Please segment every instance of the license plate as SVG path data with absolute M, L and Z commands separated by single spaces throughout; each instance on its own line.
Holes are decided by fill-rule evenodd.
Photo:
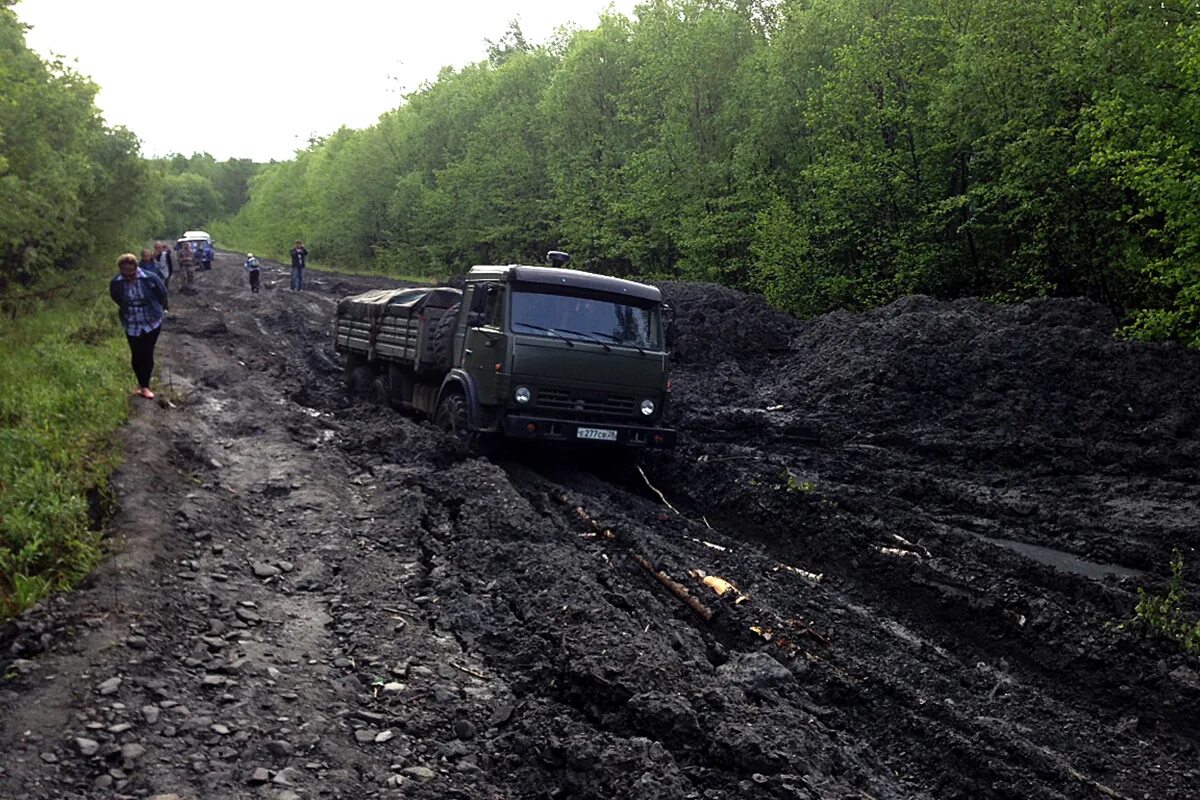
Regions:
M 607 441 L 617 441 L 617 431 L 608 429 L 584 428 L 577 428 L 577 437 L 583 439 Z

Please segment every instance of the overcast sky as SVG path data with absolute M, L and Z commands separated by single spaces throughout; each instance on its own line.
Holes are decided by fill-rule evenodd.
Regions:
M 208 152 L 220 160 L 240 156 L 260 161 L 289 159 L 315 135 L 329 134 L 341 126 L 365 128 L 446 65 L 460 67 L 486 58 L 487 40 L 499 40 L 517 18 L 528 42 L 543 43 L 560 27 L 594 28 L 604 8 L 631 15 L 636 0 L 290 0 L 20 0 L 14 8 L 19 20 L 28 25 L 27 44 L 44 57 L 59 55 L 100 86 L 97 103 L 109 125 L 125 125 L 142 140 L 144 156 Z

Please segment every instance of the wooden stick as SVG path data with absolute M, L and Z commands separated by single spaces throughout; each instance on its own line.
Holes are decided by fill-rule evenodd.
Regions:
M 714 612 L 689 593 L 686 587 L 670 578 L 665 572 L 655 569 L 648 560 L 641 556 L 634 554 L 633 558 L 636 562 L 693 611 L 706 622 L 710 622 L 714 616 Z
M 460 665 L 452 661 L 449 661 L 450 666 L 470 676 L 483 680 L 490 680 L 489 676 Z
M 646 484 L 662 501 L 668 508 L 676 514 L 682 516 L 678 510 L 667 500 L 663 493 L 651 484 L 648 478 L 640 465 L 637 468 Z

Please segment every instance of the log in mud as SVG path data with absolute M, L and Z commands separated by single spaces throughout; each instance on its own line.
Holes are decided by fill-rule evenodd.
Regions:
M 249 295 L 237 254 L 221 253 L 192 296 L 176 297 L 160 346 L 158 402 L 137 401 L 125 438 L 109 558 L 83 587 L 0 627 L 0 797 L 371 798 L 1187 798 L 1200 796 L 1200 677 L 1195 659 L 1131 622 L 1138 586 L 1161 587 L 1174 547 L 1186 554 L 1200 544 L 1200 357 L 1176 348 L 1114 341 L 1112 318 L 1084 301 L 1037 301 L 1006 308 L 914 298 L 865 314 L 836 313 L 804 323 L 769 310 L 761 299 L 698 283 L 663 285 L 679 316 L 672 416 L 683 444 L 633 465 L 596 463 L 586 454 L 511 451 L 481 459 L 427 423 L 351 395 L 328 333 L 337 298 L 389 282 L 310 271 L 309 292 L 291 293 L 283 266 L 265 263 L 262 295 Z

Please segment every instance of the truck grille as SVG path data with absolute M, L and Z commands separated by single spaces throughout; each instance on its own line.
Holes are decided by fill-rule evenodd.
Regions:
M 537 408 L 546 411 L 552 411 L 565 416 L 589 417 L 594 416 L 628 417 L 633 415 L 636 407 L 634 396 L 610 395 L 595 393 L 585 393 L 562 389 L 543 388 L 538 390 L 536 400 Z

